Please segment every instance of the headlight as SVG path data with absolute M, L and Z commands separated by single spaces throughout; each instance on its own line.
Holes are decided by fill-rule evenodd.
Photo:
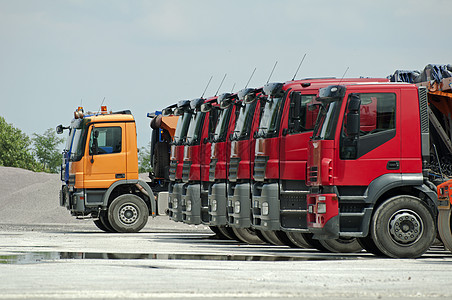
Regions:
M 192 208 L 192 201 L 190 200 L 189 199 L 186 203 L 186 210 L 187 212 L 191 212 Z
M 217 209 L 217 200 L 212 200 L 211 205 L 211 209 L 214 213 Z
M 326 213 L 326 203 L 322 202 L 319 202 L 317 205 L 317 212 L 318 214 L 322 214 Z
M 269 213 L 269 206 L 267 202 L 263 202 L 265 203 L 262 203 L 262 215 L 268 215 Z
M 239 214 L 240 212 L 240 203 L 239 201 L 235 201 L 234 206 L 234 213 Z

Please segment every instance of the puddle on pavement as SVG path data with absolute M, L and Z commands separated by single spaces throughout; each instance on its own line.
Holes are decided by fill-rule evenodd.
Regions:
M 101 253 L 79 252 L 19 252 L 11 255 L 0 255 L 0 264 L 30 264 L 69 259 L 106 259 L 151 260 L 203 260 L 226 261 L 316 261 L 335 260 L 358 259 L 363 257 L 349 256 L 325 256 L 321 255 L 309 256 L 282 256 L 260 255 L 232 255 L 210 254 L 158 254 L 154 253 L 149 254 L 127 253 Z

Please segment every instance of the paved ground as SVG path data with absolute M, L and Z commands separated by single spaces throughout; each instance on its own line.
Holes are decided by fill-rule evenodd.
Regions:
M 441 248 L 434 248 L 421 258 L 414 260 L 401 260 L 377 258 L 365 253 L 343 255 L 327 254 L 312 250 L 303 250 L 272 246 L 251 246 L 232 241 L 222 241 L 214 240 L 209 230 L 203 226 L 189 226 L 169 221 L 164 217 L 157 217 L 139 234 L 109 234 L 98 231 L 90 222 L 65 225 L 0 225 L 0 299 L 110 299 L 114 298 L 137 299 L 151 298 L 162 299 L 174 298 L 211 299 L 262 299 L 297 298 L 310 299 L 351 298 L 360 299 L 413 298 L 420 299 L 435 298 L 452 299 L 452 255 Z

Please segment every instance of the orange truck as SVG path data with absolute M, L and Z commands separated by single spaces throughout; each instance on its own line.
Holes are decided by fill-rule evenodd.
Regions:
M 134 118 L 129 110 L 108 113 L 106 107 L 102 107 L 100 112 L 94 113 L 89 112 L 85 114 L 83 108 L 79 107 L 74 113 L 74 118 L 69 126 L 56 126 L 57 133 L 61 133 L 65 130 L 69 131 L 65 148 L 63 152 L 63 164 L 61 168 L 62 187 L 60 193 L 60 205 L 66 207 L 72 215 L 80 219 L 92 218 L 96 226 L 100 229 L 107 232 L 138 232 L 146 225 L 149 216 L 155 217 L 158 213 L 158 204 L 153 189 L 154 181 L 147 182 L 139 178 L 138 169 L 138 156 L 136 126 Z M 158 122 L 154 122 L 153 128 L 167 136 L 174 132 L 171 128 L 175 123 L 172 116 L 161 118 Z M 158 123 L 158 129 L 154 123 Z

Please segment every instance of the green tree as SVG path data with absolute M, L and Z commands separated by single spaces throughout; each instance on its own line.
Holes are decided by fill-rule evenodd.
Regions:
M 64 142 L 64 138 L 57 137 L 55 130 L 50 128 L 45 131 L 42 135 L 34 133 L 33 136 L 33 144 L 34 154 L 36 158 L 41 164 L 44 171 L 52 173 L 57 173 L 61 164 L 62 157 L 58 146 Z
M 19 129 L 14 127 L 12 124 L 8 124 L 4 118 L 0 116 L 0 166 L 16 167 L 36 171 L 40 171 L 40 169 L 30 150 L 31 141 L 29 137 Z
M 150 164 L 150 143 L 147 143 L 149 144 L 145 147 L 141 147 L 139 150 L 138 155 L 138 159 L 139 173 L 146 173 L 152 171 L 152 168 Z

